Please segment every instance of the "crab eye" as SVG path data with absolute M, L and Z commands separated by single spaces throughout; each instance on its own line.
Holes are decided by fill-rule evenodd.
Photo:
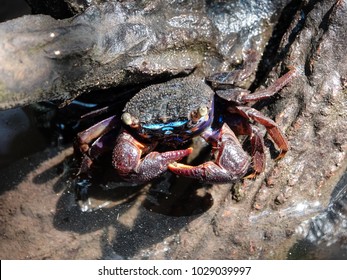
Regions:
M 132 123 L 132 118 L 130 114 L 128 113 L 123 113 L 121 117 L 121 120 L 127 125 L 131 125 Z
M 122 114 L 121 119 L 124 123 L 125 124 L 131 126 L 133 128 L 137 128 L 139 124 L 139 120 L 131 115 L 131 114 L 126 112 Z
M 205 105 L 198 107 L 198 110 L 192 112 L 191 115 L 192 120 L 194 123 L 198 122 L 201 118 L 207 116 L 209 111 L 208 110 L 207 106 L 203 106 Z
M 198 112 L 201 118 L 202 117 L 203 117 L 207 115 L 208 113 L 208 108 L 205 106 L 201 106 L 200 108 L 199 106 Z

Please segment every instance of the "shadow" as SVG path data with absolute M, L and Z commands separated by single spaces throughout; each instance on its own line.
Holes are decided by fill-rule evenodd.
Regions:
M 150 211 L 165 215 L 178 217 L 195 215 L 204 213 L 213 205 L 213 197 L 206 191 L 210 186 L 195 179 L 177 176 L 169 172 L 168 171 L 165 175 L 157 179 L 149 190 L 147 199 L 144 203 L 144 207 Z M 185 159 L 180 162 L 195 166 L 207 161 L 210 159 L 211 148 L 209 145 L 202 148 L 201 143 L 196 143 L 193 146 L 195 151 L 199 151 L 192 160 Z
M 52 166 L 48 169 L 34 177 L 33 179 L 33 183 L 38 185 L 42 185 L 47 183 L 58 176 L 63 174 L 65 169 L 66 169 L 66 163 L 65 161 L 68 161 L 72 159 L 72 156 L 68 156 L 70 157 L 67 157 L 64 162 L 60 162 Z M 57 193 L 61 191 L 63 189 L 55 189 L 53 190 Z
M 28 5 L 25 0 L 2 0 L 0 12 L 0 22 L 3 22 L 9 20 L 28 14 L 30 14 L 30 9 Z
M 136 186 L 122 186 L 120 179 L 116 176 L 110 160 L 103 158 L 103 162 L 98 162 L 98 166 L 93 169 L 92 184 L 88 190 L 88 202 L 90 206 L 89 211 L 82 212 L 80 202 L 76 201 L 77 195 L 75 189 L 77 180 L 73 179 L 73 165 L 69 165 L 70 172 L 65 172 L 53 187 L 55 191 L 65 187 L 64 191 L 57 203 L 53 223 L 54 227 L 61 231 L 70 231 L 85 234 L 100 230 L 107 231 L 114 231 L 115 235 L 112 239 L 105 237 L 100 240 L 103 253 L 102 259 L 110 259 L 131 258 L 142 250 L 162 241 L 180 230 L 191 221 L 207 211 L 213 204 L 212 195 L 205 190 L 209 187 L 196 180 L 178 177 L 168 171 L 148 184 Z M 195 164 L 205 159 L 210 150 L 206 148 L 190 163 Z M 43 182 L 44 173 L 34 178 L 39 182 Z M 61 169 L 61 167 L 55 166 L 55 168 Z
M 161 241 L 177 232 L 191 221 L 209 209 L 212 205 L 213 201 L 210 194 L 197 195 L 197 190 L 203 186 L 193 180 L 177 178 L 168 172 L 149 185 L 133 187 L 119 187 L 112 189 L 93 188 L 90 193 L 90 199 L 95 199 L 101 202 L 102 207 L 93 211 L 83 212 L 76 201 L 76 196 L 71 187 L 66 189 L 57 203 L 53 223 L 55 228 L 62 231 L 71 231 L 83 234 L 94 232 L 101 229 L 108 232 L 111 227 L 116 234 L 112 240 L 106 237 L 100 239 L 103 254 L 102 259 L 125 259 L 130 258 L 141 251 Z M 57 184 L 64 184 L 67 178 L 61 178 Z M 146 252 L 150 254 L 154 252 Z
M 162 215 L 152 212 L 141 212 L 137 217 L 135 222 L 131 229 L 128 228 L 119 224 L 117 226 L 117 234 L 115 239 L 111 243 L 112 250 L 125 258 L 130 258 L 141 251 L 145 251 L 145 249 L 150 247 L 154 244 L 161 242 L 166 238 L 174 234 L 189 223 L 193 219 L 197 218 L 197 216 L 187 217 L 189 216 L 175 217 Z M 144 259 L 150 259 L 156 252 L 147 250 L 141 257 Z M 104 254 L 101 258 L 108 258 L 107 252 L 104 249 Z
M 206 192 L 203 186 L 203 184 L 193 179 L 178 177 L 168 183 L 164 181 L 157 184 L 149 189 L 148 196 L 143 205 L 147 210 L 164 215 L 177 217 L 197 215 L 204 213 L 213 206 L 213 199 L 210 193 Z
M 289 3 L 281 12 L 280 17 L 278 18 L 276 26 L 273 28 L 273 32 L 268 43 L 265 48 L 260 63 L 259 61 L 258 69 L 256 73 L 256 78 L 250 89 L 253 92 L 263 81 L 269 74 L 273 67 L 281 62 L 284 58 L 288 52 L 290 47 L 293 43 L 296 36 L 300 31 L 303 27 L 304 22 L 305 18 L 303 18 L 299 21 L 298 25 L 291 30 L 289 28 L 293 21 L 294 16 L 300 8 L 301 1 L 295 0 Z M 281 40 L 285 35 L 289 29 L 292 33 L 289 35 L 288 44 L 284 48 L 280 49 Z M 266 100 L 265 102 L 270 100 Z
M 36 154 L 40 153 L 45 153 L 50 144 L 49 137 L 36 127 L 32 111 L 27 107 L 25 108 L 17 108 L 0 112 L 0 129 L 2 136 L 0 140 L 0 157 L 0 171 L 4 180 L 0 192 L 0 196 L 4 191 L 8 191 L 21 182 L 27 174 L 36 169 L 37 165 L 47 160 Z M 34 157 L 34 162 L 28 159 Z

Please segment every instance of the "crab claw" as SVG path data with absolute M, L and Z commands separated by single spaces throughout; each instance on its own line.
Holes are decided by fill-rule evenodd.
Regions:
M 164 173 L 167 169 L 169 164 L 178 161 L 187 156 L 194 150 L 191 148 L 180 150 L 169 151 L 160 153 L 155 151 L 149 152 L 152 148 L 138 141 L 125 131 L 123 131 L 119 137 L 113 152 L 113 166 L 124 180 L 135 183 L 144 183 L 148 182 Z M 141 156 L 147 154 L 143 157 Z
M 197 179 L 201 181 L 212 183 L 216 183 L 229 182 L 234 179 L 228 174 L 227 170 L 220 167 L 216 164 L 211 161 L 202 164 L 198 166 L 192 166 L 179 163 L 173 163 L 168 165 L 168 169 L 174 173 L 178 175 Z
M 231 182 L 243 177 L 247 171 L 250 164 L 250 156 L 243 150 L 241 145 L 232 130 L 225 123 L 216 136 L 206 137 L 208 141 L 215 143 L 216 155 L 216 162 L 210 161 L 196 166 L 192 166 L 179 163 L 170 163 L 167 168 L 174 173 L 186 177 L 195 178 L 208 183 L 224 183 Z

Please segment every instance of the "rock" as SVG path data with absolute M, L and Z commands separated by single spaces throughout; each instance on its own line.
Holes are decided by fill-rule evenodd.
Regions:
M 276 98 L 255 104 L 256 108 L 273 118 L 286 132 L 291 148 L 283 160 L 275 161 L 270 154 L 273 148 L 268 141 L 267 166 L 266 171 L 254 180 L 246 179 L 235 184 L 228 184 L 207 186 L 192 180 L 178 179 L 169 174 L 142 188 L 105 188 L 92 194 L 92 198 L 103 207 L 92 212 L 81 212 L 75 201 L 70 163 L 72 151 L 69 145 L 62 150 L 51 147 L 42 152 L 16 162 L 1 171 L 4 177 L 0 202 L 2 208 L 0 212 L 1 229 L 0 246 L 1 258 L 60 259 L 100 258 L 105 259 L 255 259 L 316 258 L 328 257 L 319 250 L 319 244 L 328 244 L 332 248 L 339 248 L 345 239 L 345 183 L 347 137 L 345 131 L 347 123 L 346 90 L 347 69 L 345 44 L 347 35 L 346 2 L 324 0 L 319 2 L 305 1 L 287 6 L 281 15 L 270 42 L 265 49 L 253 87 L 264 83 L 269 84 L 291 66 L 298 68 L 298 75 Z M 206 27 L 201 33 L 195 35 L 200 45 L 204 45 L 213 55 L 201 56 L 186 67 L 160 67 L 164 62 L 146 67 L 142 62 L 155 53 L 147 52 L 143 55 L 126 58 L 126 71 L 130 71 L 129 65 L 134 65 L 133 72 L 142 77 L 144 73 L 163 73 L 162 69 L 168 69 L 169 76 L 180 73 L 189 74 L 194 68 L 195 63 L 203 61 L 208 65 L 194 71 L 194 75 L 216 70 L 224 70 L 236 61 L 236 57 L 226 59 L 232 39 L 219 40 L 219 47 L 209 42 L 210 27 L 217 27 L 217 16 L 211 21 L 212 11 L 224 11 L 230 8 L 213 2 L 208 8 L 214 7 L 202 21 L 191 21 L 181 15 L 171 19 L 172 28 L 186 24 L 194 31 L 194 22 L 199 22 L 195 28 Z M 92 47 L 93 58 L 87 63 L 89 68 L 81 67 L 81 71 L 93 68 L 97 57 L 101 66 L 95 70 L 89 80 L 71 77 L 61 88 L 75 87 L 75 93 L 66 97 L 91 89 L 95 85 L 96 77 L 103 78 L 101 74 L 108 67 L 110 75 L 114 74 L 113 58 L 117 50 L 108 48 L 102 43 Z M 86 34 L 92 24 L 85 25 L 84 17 L 91 16 L 91 22 L 98 20 L 96 10 L 87 11 L 82 16 L 60 22 L 68 31 L 60 38 L 74 38 Z M 49 58 L 52 64 L 58 63 L 64 70 L 70 64 L 65 61 L 82 61 L 73 55 L 62 60 Z M 306 242 L 317 247 L 317 254 L 302 255 L 301 245 Z M 107 75 L 97 87 L 112 87 L 119 83 Z M 345 251 L 341 250 L 328 255 L 332 258 L 345 257 Z M 172 48 L 168 37 L 159 56 Z M 88 57 L 90 41 L 86 39 L 86 45 L 82 45 Z M 47 17 L 39 18 L 54 25 L 58 22 Z M 13 99 L 11 104 L 5 101 L 6 107 L 23 102 Z M 12 24 L 0 24 L 0 30 L 7 28 Z M 182 7 L 187 13 L 192 11 L 191 6 Z M 221 27 L 215 36 L 222 38 Z M 93 7 L 102 11 L 101 18 L 107 18 L 102 9 Z M 156 14 L 160 13 L 155 8 L 148 10 Z M 77 25 L 72 29 L 66 28 L 73 23 Z M 244 46 L 234 47 L 236 53 Z M 234 201 L 232 192 L 239 194 Z M 34 98 L 24 102 L 37 102 Z M 131 50 L 138 51 L 137 44 Z M 22 170 L 16 175 L 13 170 Z M 74 29 L 82 31 L 76 35 Z
M 200 1 L 192 1 L 188 4 L 183 4 L 179 1 L 167 3 L 165 1 L 155 4 L 149 1 L 108 2 L 88 7 L 84 12 L 71 18 L 56 20 L 47 15 L 31 15 L 8 21 L 0 24 L 1 45 L 0 50 L 0 108 L 4 109 L 37 102 L 51 100 L 68 101 L 85 92 L 119 86 L 134 85 L 163 77 L 190 73 L 199 66 L 205 74 L 242 59 L 242 50 L 249 48 L 258 48 L 260 53 L 271 33 L 272 18 L 276 18 L 276 13 L 283 5 L 285 1 L 280 1 L 259 6 L 253 3 L 249 6 L 237 1 L 231 4 L 205 4 Z M 64 1 L 55 1 L 64 6 Z M 58 7 L 50 6 L 53 10 Z M 249 17 L 250 13 L 256 17 Z M 244 13 L 247 8 L 249 13 Z

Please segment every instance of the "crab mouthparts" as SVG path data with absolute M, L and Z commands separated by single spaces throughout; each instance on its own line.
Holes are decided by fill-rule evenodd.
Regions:
M 174 129 L 178 127 L 180 127 L 184 125 L 189 121 L 186 120 L 182 120 L 184 121 L 177 121 L 166 123 L 149 124 L 141 126 L 143 127 L 143 128 L 151 130 L 159 130 L 163 131 L 165 135 L 167 135 L 171 134 Z

